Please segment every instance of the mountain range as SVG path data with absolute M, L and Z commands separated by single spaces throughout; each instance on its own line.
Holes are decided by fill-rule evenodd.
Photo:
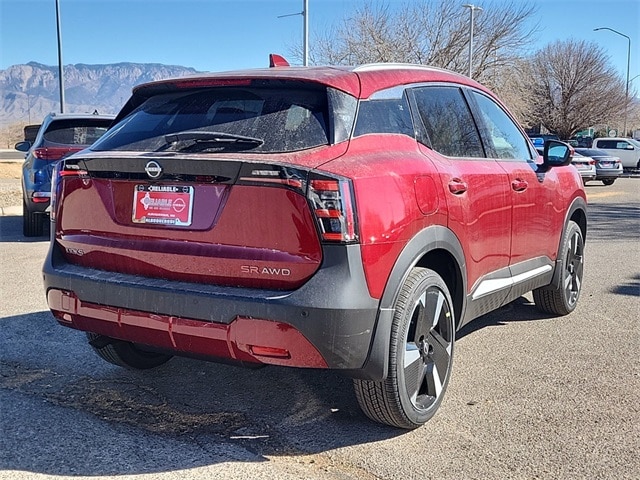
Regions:
M 132 63 L 118 63 L 116 64 L 92 65 L 80 64 L 64 66 L 65 112 L 72 113 L 91 113 L 96 110 L 100 113 L 117 113 L 130 96 L 132 87 L 140 83 L 174 77 L 178 77 L 198 73 L 194 68 L 156 64 Z M 32 62 L 27 64 L 15 65 L 0 71 L 0 129 L 16 123 L 40 123 L 44 116 L 53 111 L 60 111 L 58 83 L 58 67 Z

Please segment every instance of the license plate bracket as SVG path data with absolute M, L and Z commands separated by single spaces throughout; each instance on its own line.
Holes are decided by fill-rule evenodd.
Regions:
M 192 221 L 194 190 L 193 186 L 175 185 L 145 185 L 139 184 L 134 187 L 132 214 L 132 222 L 142 224 L 161 225 L 183 227 L 191 226 Z

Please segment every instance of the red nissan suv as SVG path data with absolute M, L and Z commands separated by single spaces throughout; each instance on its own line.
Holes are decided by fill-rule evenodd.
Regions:
M 124 367 L 142 369 L 159 366 L 176 354 L 256 366 L 264 364 L 338 370 L 352 378 L 361 409 L 373 420 L 401 428 L 416 428 L 435 415 L 451 375 L 456 331 L 466 323 L 531 291 L 538 308 L 561 316 L 573 311 L 580 295 L 586 227 L 586 199 L 579 174 L 571 165 L 571 146 L 549 140 L 541 157 L 508 111 L 490 91 L 466 77 L 440 69 L 414 65 L 381 64 L 352 67 L 293 67 L 274 61 L 271 68 L 210 74 L 138 85 L 107 133 L 88 149 L 58 163 L 52 188 L 51 241 L 43 271 L 48 305 L 60 324 L 87 332 L 90 345 L 105 360 Z

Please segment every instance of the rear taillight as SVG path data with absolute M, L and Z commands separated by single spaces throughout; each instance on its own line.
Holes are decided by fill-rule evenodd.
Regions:
M 33 151 L 33 154 L 36 158 L 47 161 L 56 161 L 61 159 L 64 157 L 81 150 L 81 148 L 73 147 L 43 147 L 37 148 Z
M 346 179 L 325 177 L 312 174 L 309 183 L 307 195 L 311 204 L 314 215 L 316 219 L 322 240 L 329 242 L 349 243 L 358 241 L 355 211 L 351 182 Z
M 56 215 L 57 200 L 61 187 L 62 189 L 62 180 L 66 177 L 78 177 L 88 179 L 88 175 L 87 171 L 82 169 L 76 164 L 67 165 L 63 160 L 55 164 L 52 174 L 51 182 L 50 205 L 50 217 L 51 221 L 55 221 Z

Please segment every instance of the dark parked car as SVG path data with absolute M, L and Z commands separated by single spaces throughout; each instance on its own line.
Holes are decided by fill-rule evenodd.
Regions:
M 594 180 L 602 181 L 604 185 L 612 185 L 623 173 L 623 167 L 620 158 L 614 156 L 607 152 L 601 150 L 585 148 L 576 148 L 575 152 L 584 158 L 591 158 L 595 165 L 595 176 Z
M 452 371 L 456 329 L 532 290 L 537 308 L 560 316 L 573 312 L 581 292 L 586 226 L 586 198 L 579 174 L 570 164 L 570 146 L 550 140 L 542 159 L 502 103 L 484 86 L 453 72 L 416 65 L 377 64 L 354 67 L 277 67 L 164 80 L 137 86 L 108 133 L 86 150 L 59 162 L 55 178 L 50 248 L 43 269 L 48 305 L 60 324 L 88 332 L 89 343 L 101 358 L 120 366 L 142 369 L 163 365 L 174 354 L 255 366 L 274 365 L 338 370 L 354 379 L 355 392 L 362 410 L 373 420 L 403 428 L 416 428 L 433 416 L 441 403 Z
M 55 163 L 61 159 L 85 148 L 104 134 L 115 116 L 109 115 L 67 114 L 57 114 L 53 113 L 46 116 L 33 141 L 26 139 L 26 134 L 33 135 L 34 128 L 28 131 L 25 127 L 25 141 L 15 144 L 16 149 L 27 153 L 24 161 L 22 175 L 23 209 L 23 234 L 29 237 L 42 235 L 50 200 L 51 184 L 51 174 Z

